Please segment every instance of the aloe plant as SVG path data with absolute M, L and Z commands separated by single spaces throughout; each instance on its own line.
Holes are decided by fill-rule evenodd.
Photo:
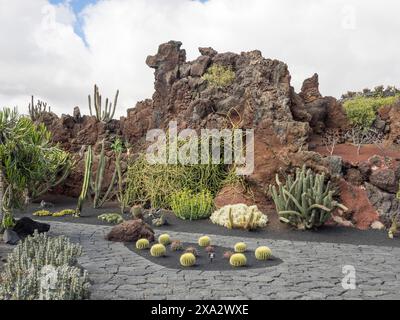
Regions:
M 281 182 L 278 175 L 276 175 L 276 186 L 270 185 L 269 190 L 274 202 L 281 221 L 289 224 L 295 226 L 300 229 L 310 229 L 322 226 L 331 216 L 332 212 L 337 208 L 347 211 L 347 208 L 333 199 L 334 195 L 330 181 L 325 182 L 325 174 L 316 174 L 310 169 L 307 170 L 305 166 L 301 169 L 297 168 L 295 177 L 289 175 L 285 184 Z

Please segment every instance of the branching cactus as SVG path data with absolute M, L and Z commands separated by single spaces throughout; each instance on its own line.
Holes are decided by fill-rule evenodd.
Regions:
M 114 100 L 114 104 L 107 98 L 103 110 L 102 101 L 102 97 L 99 92 L 98 86 L 96 84 L 94 87 L 94 95 L 93 99 L 94 105 L 95 115 L 98 120 L 104 122 L 109 122 L 113 119 L 115 112 L 118 100 L 119 92 L 119 90 L 117 90 Z M 93 115 L 92 110 L 92 99 L 90 95 L 88 95 L 88 100 L 90 113 L 91 117 Z
M 277 186 L 270 185 L 269 190 L 274 202 L 281 221 L 289 224 L 295 226 L 300 229 L 311 229 L 322 226 L 331 216 L 332 212 L 337 208 L 347 211 L 347 208 L 333 199 L 334 192 L 329 181 L 326 183 L 324 174 L 316 174 L 310 169 L 307 170 L 305 166 L 301 169 L 297 169 L 295 177 L 289 175 L 285 185 L 280 181 L 278 175 L 276 177 Z
M 36 104 L 34 102 L 34 97 L 32 94 L 31 98 L 31 102 L 29 104 L 28 108 L 30 117 L 32 121 L 37 121 L 43 113 L 50 112 L 51 112 L 51 107 L 46 104 L 48 103 L 38 100 Z

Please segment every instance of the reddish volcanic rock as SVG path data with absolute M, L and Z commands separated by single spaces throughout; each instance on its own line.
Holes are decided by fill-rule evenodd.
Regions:
M 154 239 L 154 232 L 148 224 L 146 224 L 141 218 L 136 220 L 132 220 L 126 221 L 114 227 L 109 233 L 106 237 L 107 240 L 117 242 L 136 242 L 137 240 L 145 238 L 152 242 Z

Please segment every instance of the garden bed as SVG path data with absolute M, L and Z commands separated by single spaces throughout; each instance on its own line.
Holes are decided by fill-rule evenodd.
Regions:
M 282 263 L 282 260 L 276 257 L 272 257 L 266 261 L 260 261 L 255 258 L 254 251 L 249 250 L 244 253 L 247 259 L 247 263 L 246 266 L 240 267 L 232 267 L 229 263 L 229 259 L 223 258 L 223 254 L 228 251 L 233 251 L 233 249 L 219 246 L 212 246 L 215 250 L 215 257 L 212 262 L 211 262 L 205 249 L 194 243 L 182 243 L 184 248 L 193 247 L 197 250 L 198 254 L 195 265 L 191 267 L 183 267 L 179 262 L 180 257 L 185 251 L 171 251 L 168 245 L 167 248 L 167 252 L 165 256 L 161 257 L 154 257 L 150 255 L 150 250 L 139 250 L 135 248 L 134 244 L 130 243 L 124 243 L 128 249 L 154 263 L 170 269 L 187 270 L 215 271 L 236 270 L 242 270 L 266 268 L 278 265 Z

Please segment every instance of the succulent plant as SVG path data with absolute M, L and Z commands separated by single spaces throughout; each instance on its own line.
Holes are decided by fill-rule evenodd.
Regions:
M 184 253 L 180 258 L 180 262 L 182 266 L 186 267 L 190 267 L 196 264 L 196 258 L 194 254 L 192 253 Z
M 103 214 L 99 216 L 98 215 L 98 219 L 106 222 L 112 224 L 119 224 L 123 222 L 124 222 L 124 220 L 122 216 L 120 214 L 116 213 L 109 213 L 107 214 Z
M 247 259 L 245 255 L 241 253 L 236 253 L 231 256 L 229 261 L 231 266 L 236 267 L 242 267 L 246 265 L 247 263 Z
M 131 208 L 130 212 L 133 218 L 139 218 L 139 219 L 143 218 L 143 209 L 141 205 L 135 205 Z
M 198 239 L 198 245 L 201 247 L 206 247 L 210 246 L 211 242 L 211 241 L 210 237 L 206 236 L 203 236 Z
M 164 245 L 162 244 L 156 244 L 151 247 L 150 252 L 151 256 L 156 257 L 161 257 L 165 255 L 166 253 L 166 249 Z
M 212 246 L 207 246 L 205 249 L 205 250 L 207 253 L 211 253 L 215 252 L 215 248 Z
M 198 252 L 197 252 L 196 248 L 192 247 L 189 247 L 185 249 L 185 253 L 191 253 L 196 257 L 198 256 Z
M 255 256 L 257 260 L 268 260 L 272 256 L 272 252 L 270 248 L 266 246 L 259 246 L 255 251 Z
M 34 216 L 42 217 L 47 216 L 52 216 L 52 213 L 50 211 L 46 210 L 39 210 L 33 213 Z
M 163 245 L 169 245 L 171 243 L 171 239 L 169 235 L 167 234 L 161 234 L 158 238 L 158 242 Z
M 117 90 L 113 103 L 107 98 L 103 107 L 102 102 L 102 97 L 99 92 L 99 88 L 96 84 L 94 87 L 94 93 L 93 98 L 95 115 L 98 121 L 106 122 L 107 123 L 111 121 L 113 119 L 115 112 L 118 100 L 119 92 L 119 90 Z M 90 95 L 88 95 L 88 100 L 90 115 L 92 116 L 93 115 L 92 110 L 92 100 Z
M 61 217 L 69 215 L 73 215 L 75 214 L 75 210 L 71 209 L 66 209 L 62 210 L 58 212 L 53 213 L 52 216 L 55 217 Z
M 50 238 L 45 234 L 38 234 L 36 231 L 33 236 L 27 237 L 24 241 L 20 242 L 14 250 L 9 254 L 7 262 L 4 267 L 4 271 L 0 276 L 0 300 L 76 300 L 87 299 L 89 296 L 89 283 L 87 271 L 82 271 L 77 265 L 77 258 L 82 254 L 82 249 L 79 245 L 73 244 L 65 237 Z M 52 285 L 50 291 L 42 285 L 43 277 L 50 272 L 52 273 Z
M 171 243 L 170 247 L 171 251 L 182 251 L 184 248 L 182 242 L 179 240 L 173 240 Z
M 136 243 L 136 248 L 140 250 L 148 249 L 150 246 L 149 240 L 145 239 L 139 239 Z
M 234 247 L 234 251 L 237 253 L 244 253 L 247 249 L 247 245 L 245 243 L 241 242 L 237 243 L 236 243 Z
M 223 258 L 226 259 L 230 259 L 231 257 L 234 253 L 235 252 L 229 251 L 225 251 L 223 255 Z

